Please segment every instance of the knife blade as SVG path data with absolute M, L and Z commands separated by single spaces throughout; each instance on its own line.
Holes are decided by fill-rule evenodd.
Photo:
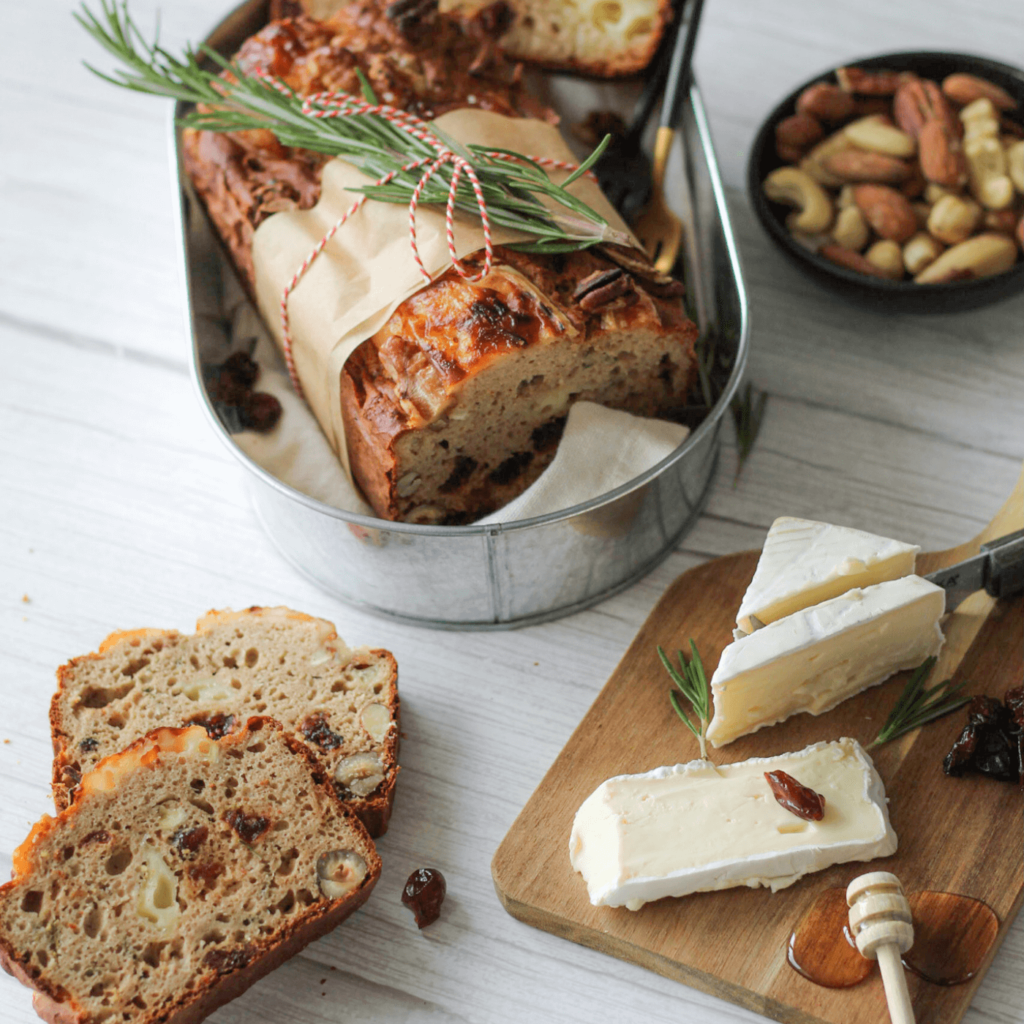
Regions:
M 969 595 L 983 589 L 992 596 L 999 598 L 1012 596 L 1024 590 L 1024 529 L 982 545 L 978 554 L 961 562 L 929 574 L 924 578 L 946 590 L 946 612 L 951 612 Z

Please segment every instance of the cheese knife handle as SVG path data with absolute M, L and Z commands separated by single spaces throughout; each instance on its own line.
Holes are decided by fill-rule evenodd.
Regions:
M 990 595 L 998 598 L 1011 596 L 1024 590 L 1024 529 L 981 545 L 981 551 L 988 555 L 989 562 L 986 583 L 986 590 Z

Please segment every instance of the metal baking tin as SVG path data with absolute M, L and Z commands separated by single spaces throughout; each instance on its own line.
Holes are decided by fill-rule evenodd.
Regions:
M 697 519 L 705 503 L 718 461 L 722 420 L 742 376 L 748 349 L 747 302 L 734 238 L 699 90 L 693 85 L 679 128 L 683 151 L 669 192 L 687 223 L 688 300 L 702 331 L 716 330 L 733 366 L 724 392 L 706 419 L 673 454 L 645 473 L 604 496 L 560 512 L 508 524 L 450 527 L 397 523 L 343 512 L 302 494 L 272 476 L 237 448 L 215 412 L 204 382 L 203 368 L 224 359 L 226 328 L 222 299 L 226 278 L 235 274 L 181 166 L 178 131 L 174 133 L 174 157 L 187 297 L 187 323 L 193 339 L 193 377 L 212 427 L 247 471 L 247 485 L 257 518 L 285 558 L 328 592 L 363 609 L 421 626 L 456 629 L 500 629 L 545 621 L 589 607 L 635 582 L 662 560 Z M 235 9 L 209 36 L 208 44 L 229 54 L 267 21 L 267 0 L 251 0 Z

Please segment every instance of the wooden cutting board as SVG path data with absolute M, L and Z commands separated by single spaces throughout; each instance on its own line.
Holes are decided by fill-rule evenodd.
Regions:
M 965 723 L 961 711 L 871 752 L 886 787 L 899 848 L 895 856 L 870 863 L 844 864 L 810 876 L 775 894 L 765 889 L 734 889 L 654 902 L 636 912 L 590 905 L 582 878 L 569 866 L 568 841 L 574 814 L 585 798 L 606 778 L 697 758 L 697 742 L 676 717 L 668 699 L 670 682 L 656 656 L 656 644 L 672 652 L 694 638 L 710 674 L 728 642 L 740 599 L 753 574 L 759 553 L 751 551 L 717 559 L 684 573 L 666 590 L 610 679 L 501 843 L 491 865 L 495 886 L 506 911 L 525 923 L 647 968 L 780 1021 L 875 1024 L 888 1018 L 878 970 L 863 984 L 847 990 L 825 989 L 802 978 L 786 963 L 787 938 L 805 911 L 827 887 L 842 886 L 866 870 L 893 871 L 909 892 L 930 888 L 980 897 L 994 909 L 1001 922 L 998 938 L 981 972 L 968 984 L 943 988 L 907 974 L 918 1022 L 953 1024 L 959 1021 L 1024 897 L 1024 822 L 1019 788 L 978 776 L 953 779 L 942 774 L 941 761 Z M 995 602 L 982 591 L 961 604 L 944 625 L 947 641 L 931 680 L 954 676 L 968 680 L 966 692 L 1000 695 L 1024 678 L 1024 598 Z M 904 673 L 818 717 L 802 714 L 710 753 L 714 762 L 723 763 L 798 750 L 813 742 L 851 735 L 866 746 L 875 736 L 908 679 Z M 1024 527 L 1024 474 L 1010 499 L 982 535 L 956 549 L 920 555 L 917 569 L 922 575 L 975 554 L 981 543 Z

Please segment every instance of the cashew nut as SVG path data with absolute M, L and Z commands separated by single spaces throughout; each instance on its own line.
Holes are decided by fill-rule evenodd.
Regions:
M 887 277 L 894 279 L 901 279 L 904 275 L 904 266 L 901 247 L 897 242 L 886 239 L 878 241 L 871 246 L 865 254 L 866 259 L 883 274 Z
M 1014 185 L 1007 173 L 1007 164 L 1005 152 L 997 137 L 986 136 L 973 138 L 965 143 L 964 152 L 968 166 L 970 191 L 981 204 L 988 209 L 1002 209 L 1010 205 L 1014 197 Z
M 843 185 L 837 197 L 837 207 L 841 210 L 855 205 L 854 192 L 853 193 L 854 186 L 848 183 Z
M 831 235 L 837 245 L 860 252 L 867 243 L 871 231 L 862 212 L 855 204 L 841 208 L 837 216 Z
M 939 199 L 932 208 L 927 223 L 927 231 L 941 242 L 951 245 L 955 245 L 967 239 L 974 231 L 982 217 L 982 210 L 973 200 L 955 195 L 946 195 Z
M 843 129 L 848 140 L 856 147 L 900 158 L 912 157 L 918 148 L 914 137 L 903 131 L 874 117 L 869 116 L 853 122 Z
M 787 225 L 791 231 L 808 234 L 826 231 L 832 222 L 833 212 L 831 200 L 822 187 L 806 172 L 794 167 L 781 167 L 770 173 L 764 183 L 764 192 L 769 200 L 797 208 L 787 219 Z
M 914 278 L 920 284 L 985 277 L 1001 273 L 1009 269 L 1016 261 L 1017 247 L 1014 241 L 1004 235 L 993 233 L 983 233 L 948 249 Z
M 904 245 L 902 254 L 904 266 L 910 274 L 915 275 L 919 273 L 936 259 L 942 252 L 945 246 L 923 231 L 914 236 Z

